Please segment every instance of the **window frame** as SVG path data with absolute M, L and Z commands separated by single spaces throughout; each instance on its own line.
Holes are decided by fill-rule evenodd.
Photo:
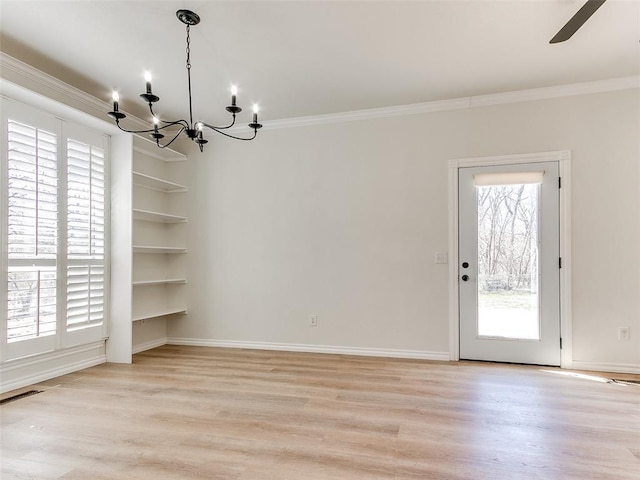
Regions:
M 108 336 L 110 319 L 109 311 L 110 291 L 110 136 L 93 128 L 66 119 L 37 107 L 29 105 L 2 95 L 0 99 L 2 107 L 2 113 L 0 117 L 2 124 L 1 131 L 0 194 L 2 199 L 0 217 L 0 235 L 2 239 L 2 247 L 0 253 L 0 342 L 2 352 L 0 358 L 2 363 L 57 351 L 105 340 Z M 56 259 L 52 260 L 56 268 L 56 334 L 8 343 L 7 335 L 8 315 L 8 270 L 11 263 L 8 257 L 8 119 L 24 123 L 39 129 L 50 131 L 56 135 L 58 187 L 57 197 L 58 213 L 57 224 L 58 228 L 57 251 Z M 67 327 L 67 270 L 69 266 L 76 265 L 78 261 L 69 259 L 67 253 L 67 197 L 68 193 L 67 164 L 67 152 L 68 138 L 103 149 L 104 155 L 104 254 L 102 261 L 104 272 L 103 315 L 102 323 L 83 328 Z

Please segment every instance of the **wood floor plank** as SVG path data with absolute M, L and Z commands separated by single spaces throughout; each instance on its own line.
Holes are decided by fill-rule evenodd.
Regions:
M 34 385 L 43 392 L 1 406 L 1 480 L 17 479 L 94 480 L 110 479 L 343 480 L 513 479 L 640 480 L 640 386 L 619 384 L 568 375 L 559 369 L 469 362 L 442 362 L 200 347 L 166 346 L 135 355 L 133 365 L 105 364 Z

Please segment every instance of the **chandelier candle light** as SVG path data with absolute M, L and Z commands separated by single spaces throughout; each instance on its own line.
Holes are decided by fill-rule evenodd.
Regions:
M 150 72 L 145 72 L 146 92 L 140 95 L 148 105 L 152 118 L 153 128 L 145 130 L 130 130 L 123 128 L 120 124 L 120 120 L 127 118 L 125 114 L 119 110 L 119 95 L 117 90 L 113 90 L 113 111 L 107 113 L 113 119 L 120 130 L 130 133 L 142 134 L 147 133 L 155 140 L 158 147 L 165 148 L 175 141 L 183 131 L 193 141 L 197 143 L 202 153 L 203 147 L 208 141 L 203 136 L 203 127 L 207 128 L 230 138 L 248 141 L 256 138 L 257 130 L 263 127 L 258 121 L 258 105 L 254 104 L 252 122 L 247 125 L 253 130 L 253 136 L 248 138 L 235 136 L 223 131 L 235 125 L 236 117 L 242 110 L 237 104 L 237 88 L 234 84 L 231 88 L 231 104 L 225 108 L 232 116 L 231 124 L 222 127 L 212 125 L 202 121 L 193 122 L 193 114 L 191 88 L 190 37 L 190 26 L 197 25 L 200 21 L 199 16 L 190 10 L 181 10 L 176 11 L 177 18 L 186 25 L 186 65 L 188 81 L 189 115 L 189 121 L 183 119 L 171 121 L 166 121 L 159 118 L 154 111 L 153 104 L 159 101 L 159 97 L 152 93 L 152 78 Z M 162 131 L 174 127 L 180 127 L 173 137 L 165 144 L 159 143 L 165 136 Z

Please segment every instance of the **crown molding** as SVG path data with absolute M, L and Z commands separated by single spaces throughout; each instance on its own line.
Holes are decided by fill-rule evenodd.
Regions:
M 0 85 L 4 94 L 21 97 L 15 99 L 25 101 L 25 97 L 18 89 L 27 90 L 40 96 L 72 108 L 89 115 L 108 125 L 113 126 L 112 122 L 107 119 L 106 112 L 112 108 L 111 104 L 70 85 L 7 54 L 0 51 Z M 148 128 L 148 123 L 127 113 L 127 119 L 137 128 Z
M 297 117 L 263 122 L 263 126 L 268 129 L 274 129 L 327 124 L 359 121 L 373 119 L 396 117 L 445 111 L 464 109 L 470 106 L 468 98 L 462 98 L 404 105 L 361 110 L 313 116 Z
M 263 130 L 270 130 L 367 120 L 464 109 L 542 100 L 623 90 L 640 88 L 640 76 L 630 76 L 604 80 L 522 90 L 484 95 L 464 97 L 454 99 L 428 102 L 398 106 L 362 110 L 332 114 L 300 117 L 263 122 Z
M 640 76 L 630 76 L 604 80 L 522 90 L 493 94 L 474 96 L 404 105 L 360 110 L 337 113 L 281 119 L 263 122 L 263 130 L 271 130 L 388 118 L 455 110 L 525 102 L 640 88 Z M 105 112 L 111 108 L 110 104 L 91 95 L 0 51 L 0 78 L 81 111 L 101 120 L 105 120 Z M 143 129 L 148 127 L 148 123 L 127 113 L 127 119 L 133 124 L 133 128 Z M 237 126 L 228 130 L 229 133 L 246 132 L 246 127 Z
M 546 87 L 470 97 L 470 107 L 478 107 L 543 100 L 557 98 L 600 93 L 616 91 L 629 89 L 640 88 L 640 76 L 630 76 L 603 80 Z

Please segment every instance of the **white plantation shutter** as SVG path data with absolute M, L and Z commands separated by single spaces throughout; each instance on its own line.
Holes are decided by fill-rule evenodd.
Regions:
M 13 101 L 2 99 L 2 162 L 0 166 L 0 192 L 3 196 L 0 209 L 2 248 L 0 258 L 0 291 L 2 295 L 0 305 L 0 355 L 3 361 L 101 340 L 106 337 L 106 310 L 108 290 L 107 250 L 108 230 L 108 186 L 107 181 L 108 137 Z
M 88 325 L 102 324 L 104 316 L 104 266 L 83 265 L 81 266 L 69 266 L 67 270 L 67 326 L 71 328 L 82 327 Z
M 104 258 L 105 187 L 104 162 L 104 151 L 97 147 L 69 139 L 67 151 L 68 212 L 67 216 L 68 254 L 69 258 Z
M 68 264 L 67 273 L 67 329 L 75 329 L 101 325 L 104 319 L 105 287 L 105 154 L 104 149 L 94 145 L 69 138 L 67 142 L 67 247 Z
M 58 181 L 57 136 L 53 133 L 10 119 L 7 123 L 7 251 L 8 257 L 7 280 L 7 318 L 6 333 L 7 343 L 56 334 L 56 261 L 58 241 Z
M 11 120 L 8 120 L 8 214 L 9 258 L 55 258 L 57 253 L 57 139 L 55 134 Z

